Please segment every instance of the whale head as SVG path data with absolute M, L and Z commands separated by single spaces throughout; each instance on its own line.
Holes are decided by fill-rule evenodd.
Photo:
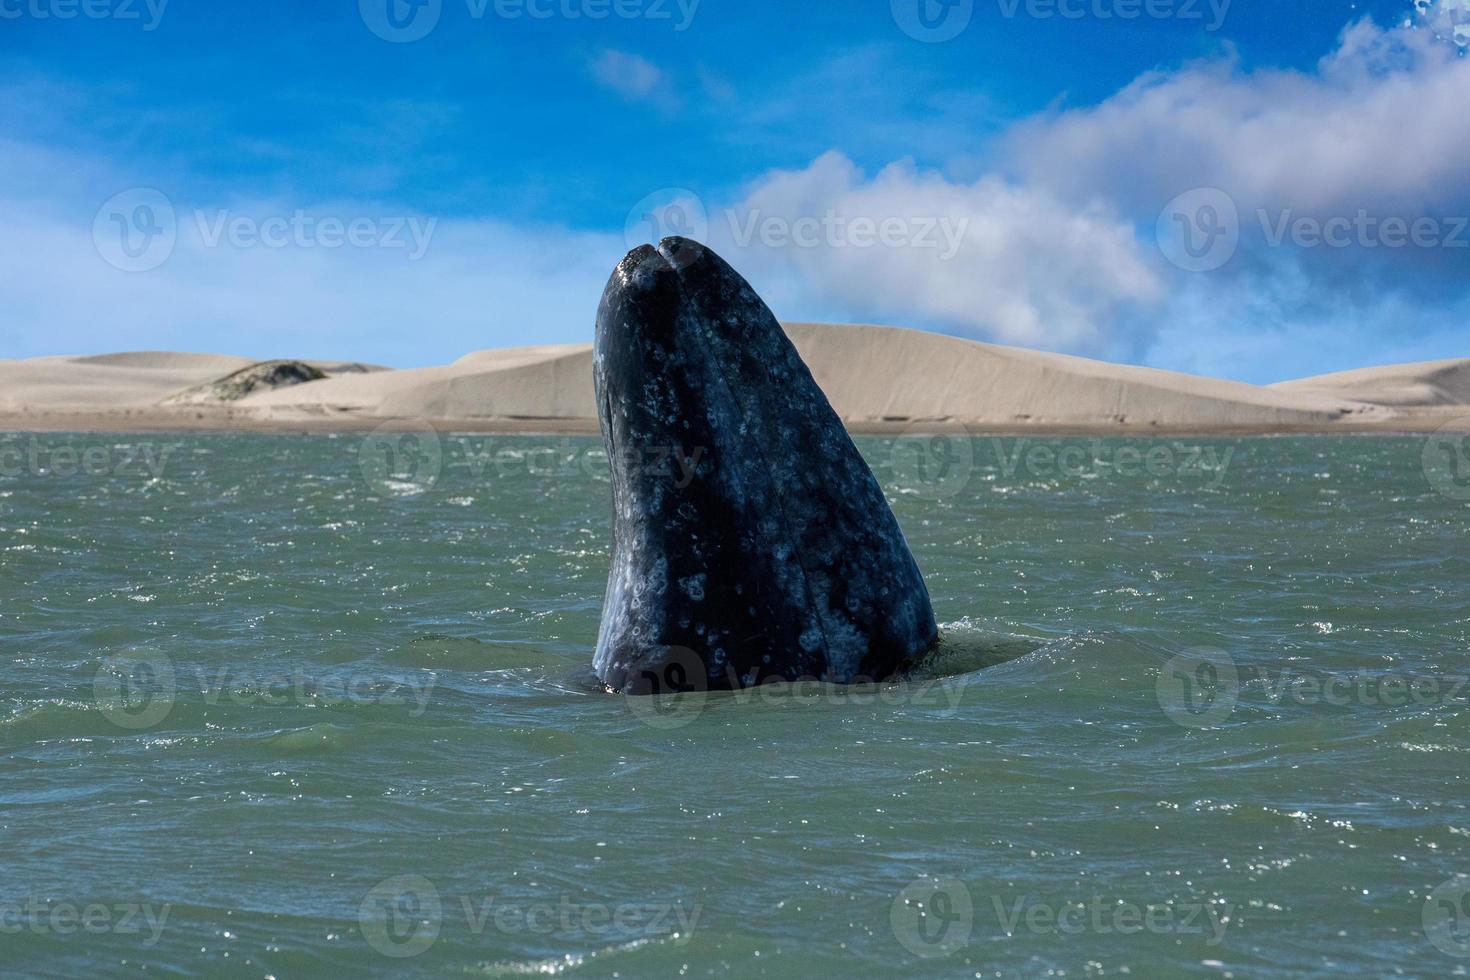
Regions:
M 689 239 L 673 238 L 632 250 L 615 268 L 599 306 L 594 347 L 594 377 L 601 427 L 612 470 L 612 563 L 593 668 L 608 688 L 631 693 L 744 687 L 775 679 L 845 683 L 886 678 L 910 665 L 936 643 L 936 622 L 924 582 L 880 486 L 775 317 L 745 280 L 712 250 Z

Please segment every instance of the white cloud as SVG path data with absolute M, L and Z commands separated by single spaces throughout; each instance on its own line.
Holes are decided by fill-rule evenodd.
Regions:
M 738 267 L 747 268 L 783 314 L 791 317 L 801 307 L 842 311 L 849 318 L 921 325 L 1009 343 L 1101 353 L 1117 346 L 1108 329 L 1125 309 L 1159 300 L 1162 285 L 1145 260 L 1130 225 L 1105 207 L 1069 208 L 1047 193 L 989 176 L 973 183 L 957 183 L 899 162 L 868 178 L 844 155 L 829 152 L 802 170 L 773 172 L 755 184 L 742 202 L 711 214 L 710 239 Z M 880 239 L 885 223 L 893 233 L 886 243 Z M 862 221 L 879 230 L 865 235 Z
M 1399 28 L 1384 30 L 1365 20 L 1345 29 L 1338 47 L 1311 72 L 1272 70 L 1246 72 L 1230 57 L 1187 65 L 1179 71 L 1147 73 L 1100 105 L 1037 118 L 1017 126 L 1008 137 L 1012 169 L 1073 201 L 1103 196 L 1146 215 L 1186 189 L 1205 186 L 1225 188 L 1242 207 L 1293 208 L 1306 211 L 1421 210 L 1470 198 L 1464 167 L 1470 156 L 1470 113 L 1465 110 L 1465 93 L 1470 90 L 1470 62 L 1423 30 Z
M 676 102 L 670 78 L 662 69 L 640 56 L 608 48 L 592 62 L 590 68 L 593 76 L 598 82 L 630 100 L 652 102 L 668 107 Z
M 1077 207 L 1107 201 L 1135 220 L 1146 243 L 1161 209 L 1178 194 L 1201 186 L 1223 189 L 1239 212 L 1240 249 L 1222 270 L 1188 274 L 1161 264 L 1169 298 L 1151 317 L 1158 340 L 1147 357 L 1159 364 L 1276 381 L 1332 351 L 1364 363 L 1433 350 L 1443 357 L 1470 353 L 1455 341 L 1446 313 L 1470 306 L 1470 184 L 1465 178 L 1470 151 L 1470 114 L 1464 107 L 1470 84 L 1470 61 L 1434 31 L 1405 25 L 1387 30 L 1365 20 L 1345 28 L 1336 47 L 1311 71 L 1245 70 L 1230 56 L 1145 75 L 1097 106 L 1047 115 L 1018 124 L 1006 137 L 1006 169 Z M 1302 220 L 1354 224 L 1338 247 L 1279 235 Z M 1384 246 L 1384 222 L 1429 222 L 1431 246 Z M 1306 355 L 1293 358 L 1283 350 L 1286 336 Z

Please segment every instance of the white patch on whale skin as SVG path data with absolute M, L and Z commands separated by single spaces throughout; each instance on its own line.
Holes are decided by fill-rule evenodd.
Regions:
M 699 602 L 705 598 L 705 587 L 707 576 L 704 572 L 678 580 L 681 589 L 692 601 Z
M 828 671 L 831 678 L 840 682 L 850 682 L 858 677 L 862 662 L 869 649 L 869 640 L 849 619 L 824 612 L 822 618 L 827 641 Z

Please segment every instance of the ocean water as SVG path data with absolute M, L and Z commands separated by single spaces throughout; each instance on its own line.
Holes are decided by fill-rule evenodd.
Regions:
M 927 577 L 944 638 L 940 653 L 910 678 L 857 690 L 792 685 L 735 695 L 634 701 L 600 692 L 588 671 L 608 561 L 608 485 L 595 439 L 403 436 L 0 436 L 0 973 L 9 976 L 1110 976 L 1158 977 L 1447 976 L 1470 967 L 1470 548 L 1470 489 L 1449 448 L 1410 438 L 1281 438 L 1235 440 L 861 439 Z

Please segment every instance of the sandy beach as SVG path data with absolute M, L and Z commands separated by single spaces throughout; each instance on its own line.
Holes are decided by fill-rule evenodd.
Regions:
M 1470 430 L 1470 358 L 1375 367 L 1262 386 L 983 343 L 911 329 L 855 325 L 786 323 L 786 330 L 849 430 L 865 434 L 954 430 L 1140 434 L 1274 434 Z M 343 361 L 259 361 L 228 355 L 164 352 L 142 352 L 0 361 L 0 431 L 222 431 L 339 432 L 428 423 L 442 430 L 478 432 L 595 432 L 598 428 L 591 381 L 591 344 L 477 350 L 445 366 L 400 370 Z

